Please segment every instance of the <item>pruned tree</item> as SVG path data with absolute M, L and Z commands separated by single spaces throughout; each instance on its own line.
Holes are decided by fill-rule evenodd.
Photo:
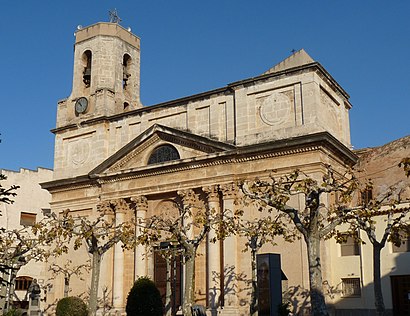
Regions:
M 294 237 L 294 234 L 288 232 L 281 218 L 281 214 L 276 214 L 274 217 L 272 214 L 265 212 L 260 212 L 260 217 L 256 217 L 252 219 L 246 219 L 243 207 L 239 207 L 235 212 L 226 209 L 224 213 L 220 218 L 220 222 L 218 222 L 217 229 L 219 233 L 211 242 L 215 242 L 218 238 L 223 239 L 230 235 L 235 235 L 246 238 L 246 240 L 243 251 L 244 252 L 250 251 L 251 268 L 252 272 L 251 283 L 251 300 L 249 308 L 251 316 L 255 316 L 258 315 L 257 287 L 257 254 L 264 244 L 270 244 L 275 245 L 275 239 L 277 236 L 281 236 L 288 241 L 292 241 Z M 242 206 L 247 206 L 246 201 L 242 200 L 236 202 Z
M 73 276 L 77 276 L 80 280 L 85 281 L 82 277 L 84 273 L 90 270 L 91 261 L 89 259 L 85 264 L 76 265 L 72 262 L 73 261 L 69 259 L 61 266 L 55 263 L 52 263 L 49 268 L 49 270 L 52 274 L 54 280 L 58 275 L 62 274 L 64 277 L 64 297 L 68 297 L 70 290 L 70 281 Z
M 43 232 L 46 236 L 51 236 L 60 243 L 55 250 L 61 252 L 68 252 L 70 248 L 68 241 L 72 241 L 73 249 L 78 250 L 84 243 L 92 257 L 89 304 L 90 316 L 96 315 L 99 283 L 101 264 L 103 255 L 115 245 L 120 242 L 123 249 L 132 249 L 135 245 L 135 224 L 131 221 L 117 221 L 115 215 L 129 209 L 130 204 L 123 199 L 101 202 L 97 207 L 97 216 L 93 217 L 72 216 L 69 210 L 64 211 L 61 216 L 55 219 L 51 228 Z
M 384 192 L 373 198 L 366 198 L 361 200 L 361 205 L 351 209 L 350 216 L 345 218 L 345 222 L 349 224 L 349 228 L 346 233 L 336 232 L 336 239 L 340 242 L 349 235 L 357 239 L 358 242 L 366 243 L 357 233 L 360 230 L 365 233 L 372 246 L 373 258 L 373 276 L 375 304 L 377 315 L 382 316 L 386 315 L 386 311 L 382 292 L 381 275 L 381 252 L 388 242 L 400 247 L 402 240 L 410 235 L 410 227 L 409 222 L 410 208 L 408 204 L 401 205 L 400 195 L 403 189 L 409 186 L 409 181 L 397 184 L 399 186 L 391 186 Z M 373 183 L 369 180 L 361 189 L 359 193 L 373 192 Z
M 321 242 L 339 225 L 348 214 L 345 207 L 329 208 L 326 201 L 330 194 L 337 192 L 341 205 L 345 205 L 351 200 L 352 194 L 357 186 L 355 178 L 351 172 L 340 174 L 336 173 L 330 166 L 327 166 L 321 181 L 319 181 L 298 170 L 286 175 L 275 177 L 271 175 L 267 180 L 246 181 L 242 186 L 242 190 L 246 196 L 255 202 L 261 210 L 267 208 L 272 212 L 277 212 L 284 215 L 293 224 L 293 228 L 302 235 L 307 247 L 307 253 L 309 273 L 311 312 L 314 316 L 328 315 L 322 285 L 322 273 L 320 251 Z M 304 202 L 302 207 L 294 207 L 292 203 L 292 197 Z
M 0 182 L 0 203 L 3 203 L 10 204 L 14 203 L 13 197 L 14 197 L 17 195 L 16 190 L 20 187 L 17 185 L 12 185 L 12 186 L 8 188 L 4 188 Z M 7 176 L 3 174 L 0 174 L 0 181 L 2 180 L 6 180 L 7 178 Z M 0 214 L 1 216 L 1 212 Z
M 185 270 L 185 286 L 182 310 L 184 315 L 192 316 L 191 308 L 195 302 L 194 289 L 195 291 L 195 260 L 199 246 L 204 240 L 212 225 L 212 211 L 205 207 L 199 198 L 198 194 L 192 190 L 178 191 L 178 193 L 181 198 L 181 203 L 176 208 L 179 214 L 172 214 L 171 216 L 155 215 L 139 223 L 140 226 L 143 231 L 139 238 L 139 242 L 146 245 L 151 245 L 165 238 L 176 242 L 181 249 L 181 254 L 184 258 Z
M 0 239 L 0 264 L 2 271 L 2 281 L 0 293 L 2 298 L 1 303 L 1 308 L 4 308 L 5 303 L 4 299 L 5 293 L 8 293 L 9 301 L 7 305 L 10 306 L 14 295 L 14 283 L 18 272 L 21 268 L 32 260 L 39 261 L 47 260 L 50 254 L 47 245 L 44 244 L 44 239 L 34 234 L 36 228 L 32 227 L 21 227 L 21 228 L 9 230 L 3 229 L 1 230 Z M 36 223 L 36 227 L 45 227 L 48 221 L 44 220 Z

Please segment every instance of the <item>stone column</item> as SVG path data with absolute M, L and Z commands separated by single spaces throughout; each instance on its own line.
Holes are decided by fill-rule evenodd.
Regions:
M 220 241 L 216 239 L 216 242 L 209 242 L 216 237 L 216 233 L 214 229 L 211 229 L 208 236 L 207 250 L 208 276 L 207 275 L 209 288 L 208 289 L 208 298 L 209 304 L 213 316 L 217 314 L 217 310 L 220 306 L 221 284 L 221 252 Z M 216 215 L 220 215 L 220 207 L 218 189 L 218 185 L 213 185 L 211 186 L 203 187 L 203 191 L 207 194 L 208 206 L 212 213 Z
M 223 275 L 225 292 L 224 293 L 224 315 L 237 315 L 239 309 L 238 298 L 238 285 L 236 279 L 238 274 L 237 245 L 237 241 L 236 236 L 229 236 L 224 240 L 223 267 L 224 268 Z M 226 183 L 228 184 L 219 185 L 223 195 L 223 208 L 224 212 L 228 211 L 233 212 L 235 211 L 234 201 L 237 193 L 237 186 L 233 183 Z
M 122 242 L 117 242 L 114 247 L 114 256 L 113 279 L 113 305 L 114 309 L 121 310 L 124 308 L 124 262 L 125 256 L 124 251 L 122 247 Z M 123 199 L 119 199 L 113 202 L 115 208 L 115 220 L 116 226 L 121 225 L 125 220 L 125 213 L 129 210 L 128 205 Z
M 135 262 L 134 265 L 135 269 L 134 274 L 134 278 L 135 280 L 139 277 L 148 275 L 147 266 L 146 264 L 148 259 L 146 255 L 146 246 L 142 245 L 137 245 L 135 249 L 135 253 L 134 258 Z M 147 198 L 144 196 L 139 196 L 132 199 L 136 204 L 136 220 L 138 225 L 140 219 L 143 223 L 145 221 L 148 208 Z M 141 228 L 137 226 L 136 229 L 136 237 L 138 238 L 141 234 Z

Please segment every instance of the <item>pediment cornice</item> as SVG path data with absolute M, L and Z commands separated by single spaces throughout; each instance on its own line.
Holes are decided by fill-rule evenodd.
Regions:
M 58 180 L 42 184 L 42 187 L 51 190 L 70 190 L 88 185 L 102 184 L 160 175 L 221 165 L 238 164 L 245 162 L 253 161 L 317 151 L 322 151 L 333 156 L 348 166 L 354 165 L 357 161 L 357 157 L 351 150 L 346 147 L 327 132 L 307 135 L 285 140 L 259 144 L 237 148 L 220 152 L 210 153 L 200 157 L 171 161 L 162 164 L 145 166 L 124 171 L 120 170 L 116 172 L 93 173 L 74 179 L 70 179 Z
M 89 174 L 109 174 L 133 168 L 132 163 L 140 154 L 157 143 L 167 143 L 195 150 L 205 155 L 212 153 L 221 152 L 234 149 L 235 146 L 190 133 L 190 132 L 179 130 L 157 124 L 155 124 L 142 133 L 90 172 Z

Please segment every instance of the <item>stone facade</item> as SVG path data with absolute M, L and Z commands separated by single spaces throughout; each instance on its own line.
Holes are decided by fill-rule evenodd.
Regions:
M 19 189 L 16 190 L 17 196 L 13 198 L 14 204 L 9 204 L 1 203 L 0 227 L 10 231 L 22 229 L 24 225 L 31 224 L 26 221 L 34 223 L 42 220 L 44 216 L 50 209 L 51 194 L 40 187 L 40 183 L 51 181 L 53 176 L 53 171 L 48 169 L 38 168 L 37 170 L 21 169 L 17 172 L 8 170 L 0 169 L 0 173 L 6 175 L 7 179 L 2 182 L 2 186 L 7 188 L 13 185 L 18 185 Z M 49 276 L 47 263 L 42 263 L 31 261 L 21 267 L 17 274 L 17 279 L 25 278 L 28 280 L 37 279 L 39 284 L 44 290 L 41 295 L 43 300 L 46 292 L 46 285 Z M 16 290 L 16 298 L 14 298 L 15 304 L 24 308 L 28 308 L 27 288 L 23 286 L 18 286 Z M 23 281 L 19 283 L 23 285 Z
M 55 135 L 54 179 L 42 185 L 52 194 L 51 207 L 56 214 L 68 208 L 75 214 L 88 216 L 95 214 L 98 204 L 105 201 L 123 199 L 135 201 L 135 208 L 121 215 L 121 221 L 131 220 L 135 216 L 146 219 L 154 214 L 168 214 L 175 203 L 179 203 L 178 190 L 191 190 L 200 195 L 203 204 L 215 210 L 236 209 L 234 198 L 238 191 L 234 184 L 239 180 L 268 177 L 272 169 L 281 175 L 299 168 L 319 180 L 326 171 L 326 165 L 331 164 L 338 171 L 354 165 L 358 157 L 351 151 L 349 120 L 349 96 L 322 66 L 302 49 L 259 76 L 232 83 L 218 89 L 144 108 L 139 100 L 139 77 L 140 43 L 138 38 L 117 24 L 99 23 L 77 31 L 75 45 L 73 90 L 68 98 L 59 102 Z M 196 282 L 196 297 L 199 304 L 206 305 L 214 314 L 217 310 L 221 315 L 247 315 L 249 302 L 246 284 L 251 275 L 250 256 L 242 252 L 244 240 L 238 237 L 231 237 L 219 243 L 203 242 L 197 261 Z M 157 270 L 154 254 L 149 247 L 138 246 L 134 251 L 123 251 L 117 246 L 104 256 L 100 284 L 111 290 L 111 302 L 116 310 L 123 311 L 127 294 L 137 276 L 147 275 L 155 279 Z M 282 269 L 287 278 L 287 288 L 304 291 L 308 288 L 306 249 L 302 240 L 288 245 L 279 239 L 276 247 L 265 245 L 261 252 L 279 252 L 282 256 Z M 340 277 L 332 269 L 335 245 L 328 241 L 323 249 L 324 279 L 334 282 Z M 88 284 L 79 280 L 73 280 L 73 293 L 83 293 Z M 63 280 L 56 280 L 52 300 L 62 296 Z M 87 109 L 75 108 L 79 98 L 87 98 Z M 80 263 L 89 256 L 83 248 L 75 259 Z M 250 218 L 256 214 L 250 206 L 245 213 Z M 296 206 L 303 201 L 294 200 Z M 170 160 L 167 155 L 175 155 Z
M 373 261 L 372 246 L 365 232 L 361 231 L 360 233 L 365 243 L 360 245 L 356 254 L 343 254 L 342 250 L 343 246 L 332 241 L 328 244 L 329 254 L 329 263 L 332 267 L 328 282 L 328 291 L 329 301 L 337 310 L 336 315 L 369 315 L 369 311 L 374 311 L 373 274 Z M 356 151 L 359 158 L 356 168 L 361 171 L 359 174 L 362 181 L 369 180 L 373 181 L 372 198 L 376 199 L 384 196 L 389 188 L 395 187 L 395 198 L 402 202 L 397 205 L 398 209 L 410 208 L 410 179 L 405 176 L 403 169 L 399 167 L 400 161 L 406 157 L 410 157 L 410 135 L 379 147 L 363 149 Z M 410 250 L 408 238 L 403 237 L 404 244 L 400 249 L 393 246 L 392 242 L 388 242 L 381 252 L 381 271 L 383 295 L 386 308 L 390 313 L 395 308 L 393 315 L 405 315 L 410 305 L 407 299 L 407 305 L 402 302 L 394 302 L 410 290 L 408 282 L 410 278 Z M 360 280 L 360 296 L 343 297 L 343 280 Z M 377 239 L 380 240 L 387 224 L 385 215 L 374 217 Z M 403 292 L 393 294 L 396 282 Z M 357 196 L 357 204 L 360 204 L 363 197 Z M 343 231 L 343 226 L 339 229 Z M 406 220 L 409 221 L 409 215 Z

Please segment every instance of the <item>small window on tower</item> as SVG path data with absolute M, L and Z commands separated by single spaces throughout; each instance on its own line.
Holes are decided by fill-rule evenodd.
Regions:
M 90 87 L 91 81 L 91 74 L 92 58 L 92 54 L 90 50 L 88 50 L 83 53 L 83 63 L 84 67 L 83 72 L 83 83 L 84 83 L 86 88 Z
M 131 58 L 130 55 L 126 54 L 123 57 L 123 89 L 126 90 L 127 88 L 129 77 L 131 76 L 130 71 Z

